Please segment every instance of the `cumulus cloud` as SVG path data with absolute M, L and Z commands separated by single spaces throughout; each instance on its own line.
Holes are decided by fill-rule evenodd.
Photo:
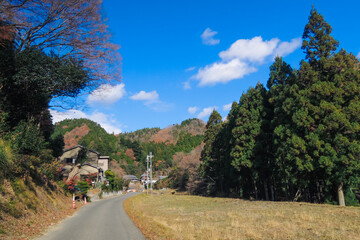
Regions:
M 99 104 L 97 103 L 104 104 L 110 104 L 114 103 L 123 97 L 126 93 L 125 89 L 125 85 L 123 83 L 116 85 L 104 84 L 98 87 L 97 89 L 90 93 L 87 100 L 89 104 Z
M 197 74 L 193 76 L 193 78 L 199 80 L 199 86 L 213 86 L 219 83 L 226 83 L 232 80 L 236 79 L 241 78 L 245 75 L 256 71 L 256 68 L 249 66 L 246 62 L 242 62 L 238 59 L 234 59 L 228 62 L 217 62 L 210 65 L 205 66 L 204 68 L 200 68 Z
M 277 56 L 284 57 L 291 53 L 301 46 L 302 42 L 302 39 L 300 38 L 295 38 L 290 41 L 291 42 L 287 42 L 285 41 L 280 43 L 277 47 L 274 52 L 274 56 Z
M 215 110 L 219 107 L 213 106 L 212 107 L 208 107 L 203 109 L 197 116 L 197 118 L 201 118 L 199 119 L 204 118 L 210 116 L 210 115 L 213 111 L 214 110 Z
M 206 29 L 201 35 L 202 40 L 203 44 L 208 45 L 215 45 L 220 43 L 220 41 L 219 39 L 215 39 L 213 38 L 217 33 L 216 31 L 212 31 L 210 28 L 206 28 Z
M 120 128 L 120 124 L 116 122 L 111 115 L 107 115 L 103 113 L 99 112 L 94 112 L 91 114 L 87 114 L 79 110 L 73 109 L 62 112 L 55 110 L 50 109 L 50 114 L 52 115 L 53 123 L 59 122 L 66 119 L 75 119 L 84 118 L 89 119 L 101 125 L 107 132 L 111 134 L 111 133 L 118 134 L 122 132 Z
M 231 109 L 232 105 L 232 103 L 230 103 L 222 106 L 224 107 L 222 108 L 224 112 L 225 111 L 229 111 Z
M 291 53 L 301 46 L 301 38 L 295 38 L 288 42 L 283 42 L 276 38 L 269 40 L 263 40 L 261 36 L 258 36 L 251 39 L 240 39 L 233 43 L 230 48 L 219 53 L 220 60 L 214 63 L 204 66 L 206 67 L 199 68 L 197 73 L 190 78 L 195 79 L 199 81 L 198 86 L 213 86 L 219 83 L 226 83 L 233 80 L 242 78 L 246 75 L 257 71 L 257 67 L 265 62 L 269 57 L 280 56 L 285 56 Z
M 188 111 L 190 114 L 194 114 L 200 109 L 198 107 L 194 106 L 195 107 L 190 107 L 189 106 Z
M 141 92 L 135 94 L 130 97 L 130 99 L 141 101 L 155 101 L 159 99 L 159 96 L 157 92 L 155 91 L 147 92 L 143 91 L 139 91 Z
M 276 38 L 274 38 L 268 41 L 263 41 L 262 37 L 258 36 L 251 39 L 240 39 L 231 45 L 229 49 L 226 50 L 219 53 L 220 58 L 224 60 L 238 59 L 243 61 L 256 62 L 263 62 L 265 58 L 273 53 L 277 46 L 280 40 Z

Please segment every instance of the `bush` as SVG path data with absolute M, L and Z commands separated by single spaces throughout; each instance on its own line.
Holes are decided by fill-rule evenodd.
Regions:
M 21 121 L 17 127 L 15 129 L 13 136 L 14 147 L 20 152 L 18 153 L 38 156 L 45 147 L 45 141 L 39 129 L 34 123 L 33 121 Z
M 12 158 L 12 152 L 9 146 L 1 139 L 0 140 L 0 179 L 7 178 L 9 175 L 11 166 Z
M 90 189 L 90 186 L 88 182 L 86 181 L 80 181 L 78 182 L 77 182 L 76 186 L 80 191 L 83 195 L 86 195 L 88 190 Z

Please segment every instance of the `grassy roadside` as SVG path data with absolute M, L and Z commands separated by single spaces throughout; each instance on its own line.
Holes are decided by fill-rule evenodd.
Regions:
M 71 196 L 65 196 L 62 190 L 57 185 L 53 185 L 52 189 L 45 187 L 41 187 L 35 184 L 30 180 L 24 182 L 22 179 L 18 179 L 12 183 L 5 180 L 0 186 L 0 239 L 8 240 L 27 239 L 32 239 L 44 232 L 51 226 L 56 224 L 68 216 L 73 214 L 79 209 L 72 209 L 72 200 Z M 81 207 L 84 204 L 76 203 L 77 208 Z
M 208 198 L 196 196 L 166 194 L 149 196 L 142 194 L 125 200 L 124 207 L 128 214 L 148 239 L 265 239 L 360 239 L 360 208 L 303 203 L 281 202 L 249 201 L 237 199 L 221 198 Z

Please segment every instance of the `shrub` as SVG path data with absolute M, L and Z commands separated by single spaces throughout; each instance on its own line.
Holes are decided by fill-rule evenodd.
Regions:
M 16 127 L 14 132 L 13 135 L 13 139 L 15 148 L 17 149 L 19 153 L 24 154 L 34 155 L 36 156 L 40 154 L 41 150 L 45 148 L 45 142 L 43 137 L 39 129 L 34 123 L 33 121 L 21 121 L 17 127 Z
M 0 179 L 2 179 L 8 177 L 10 173 L 11 164 L 12 160 L 12 152 L 10 148 L 6 143 L 6 142 L 1 139 L 0 140 Z
M 83 195 L 86 195 L 88 190 L 90 189 L 90 186 L 88 182 L 86 181 L 78 181 L 76 185 L 76 186 L 80 191 Z

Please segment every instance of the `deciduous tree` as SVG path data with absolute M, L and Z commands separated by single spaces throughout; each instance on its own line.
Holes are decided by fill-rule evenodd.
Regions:
M 16 32 L 16 51 L 20 52 L 30 48 L 37 49 L 48 53 L 51 51 L 58 56 L 65 58 L 70 56 L 75 59 L 83 61 L 84 67 L 88 70 L 93 80 L 118 80 L 119 67 L 118 65 L 119 57 L 117 51 L 118 47 L 110 42 L 111 36 L 101 12 L 102 0 L 67 0 L 63 1 L 53 0 L 2 0 L 0 3 L 0 21 L 6 23 L 6 27 L 2 24 L 0 36 L 4 38 L 8 38 L 10 32 Z M 93 81 L 88 83 L 96 84 L 97 83 Z

